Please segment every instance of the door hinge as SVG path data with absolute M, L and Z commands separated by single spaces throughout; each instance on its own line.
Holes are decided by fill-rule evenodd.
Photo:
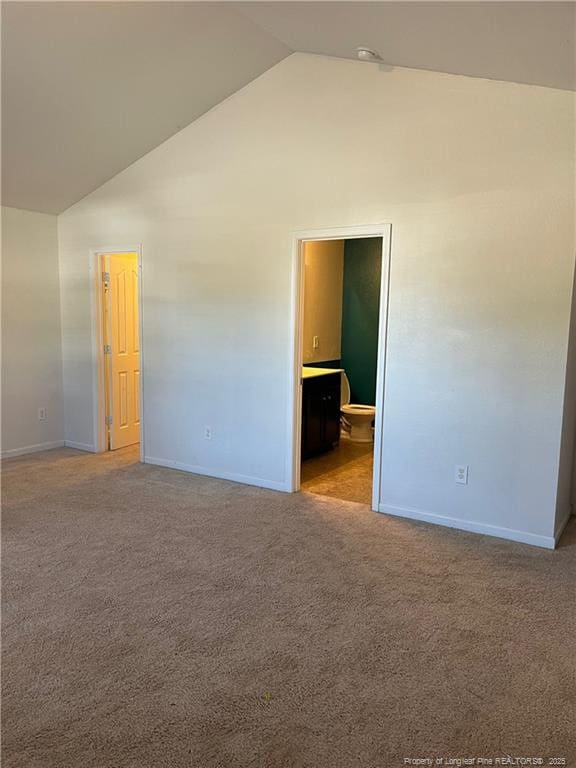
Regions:
M 106 426 L 112 426 L 112 416 L 106 416 L 105 421 Z
M 112 352 L 111 345 L 107 344 L 105 344 L 104 347 L 104 354 L 111 354 Z
M 102 272 L 102 281 L 107 284 L 110 282 L 110 273 L 108 272 Z

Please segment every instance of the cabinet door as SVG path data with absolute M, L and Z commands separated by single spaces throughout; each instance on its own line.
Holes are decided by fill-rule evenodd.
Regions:
M 324 440 L 327 449 L 339 442 L 340 430 L 340 391 L 339 387 L 331 386 L 324 389 Z
M 322 450 L 324 442 L 324 406 L 323 393 L 321 388 L 313 385 L 308 387 L 305 382 L 303 389 L 303 418 L 302 441 L 302 457 L 307 457 Z

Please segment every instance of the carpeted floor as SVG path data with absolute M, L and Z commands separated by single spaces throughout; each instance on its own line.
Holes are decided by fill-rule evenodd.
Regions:
M 365 506 L 309 494 L 288 495 L 138 464 L 133 450 L 95 456 L 58 449 L 4 463 L 3 766 L 7 768 L 230 768 L 252 766 L 260 768 L 390 768 L 405 765 L 404 758 L 534 756 L 566 758 L 566 765 L 576 766 L 576 694 L 575 639 L 576 527 L 573 520 L 557 552 L 378 515 Z
M 352 442 L 347 435 L 343 434 L 337 448 L 302 462 L 301 473 L 301 486 L 302 490 L 343 500 L 356 502 L 370 505 L 372 496 L 373 444 L 367 444 Z

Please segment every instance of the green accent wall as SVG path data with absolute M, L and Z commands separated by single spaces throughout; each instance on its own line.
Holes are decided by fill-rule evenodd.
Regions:
M 344 261 L 341 362 L 349 379 L 351 391 L 351 402 L 361 404 L 374 405 L 376 398 L 376 384 L 379 310 L 382 244 L 382 238 L 345 240 Z

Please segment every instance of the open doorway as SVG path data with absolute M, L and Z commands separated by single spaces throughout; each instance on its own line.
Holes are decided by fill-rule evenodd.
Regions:
M 103 450 L 114 450 L 140 445 L 141 437 L 141 389 L 139 269 L 138 253 L 130 251 L 97 253 L 100 277 L 100 320 L 102 359 L 101 363 L 102 377 L 103 423 L 99 425 L 103 433 Z
M 377 511 L 380 499 L 380 483 L 390 242 L 390 225 L 307 234 L 298 238 L 296 245 L 295 294 L 295 365 L 293 463 L 293 488 L 365 504 Z

